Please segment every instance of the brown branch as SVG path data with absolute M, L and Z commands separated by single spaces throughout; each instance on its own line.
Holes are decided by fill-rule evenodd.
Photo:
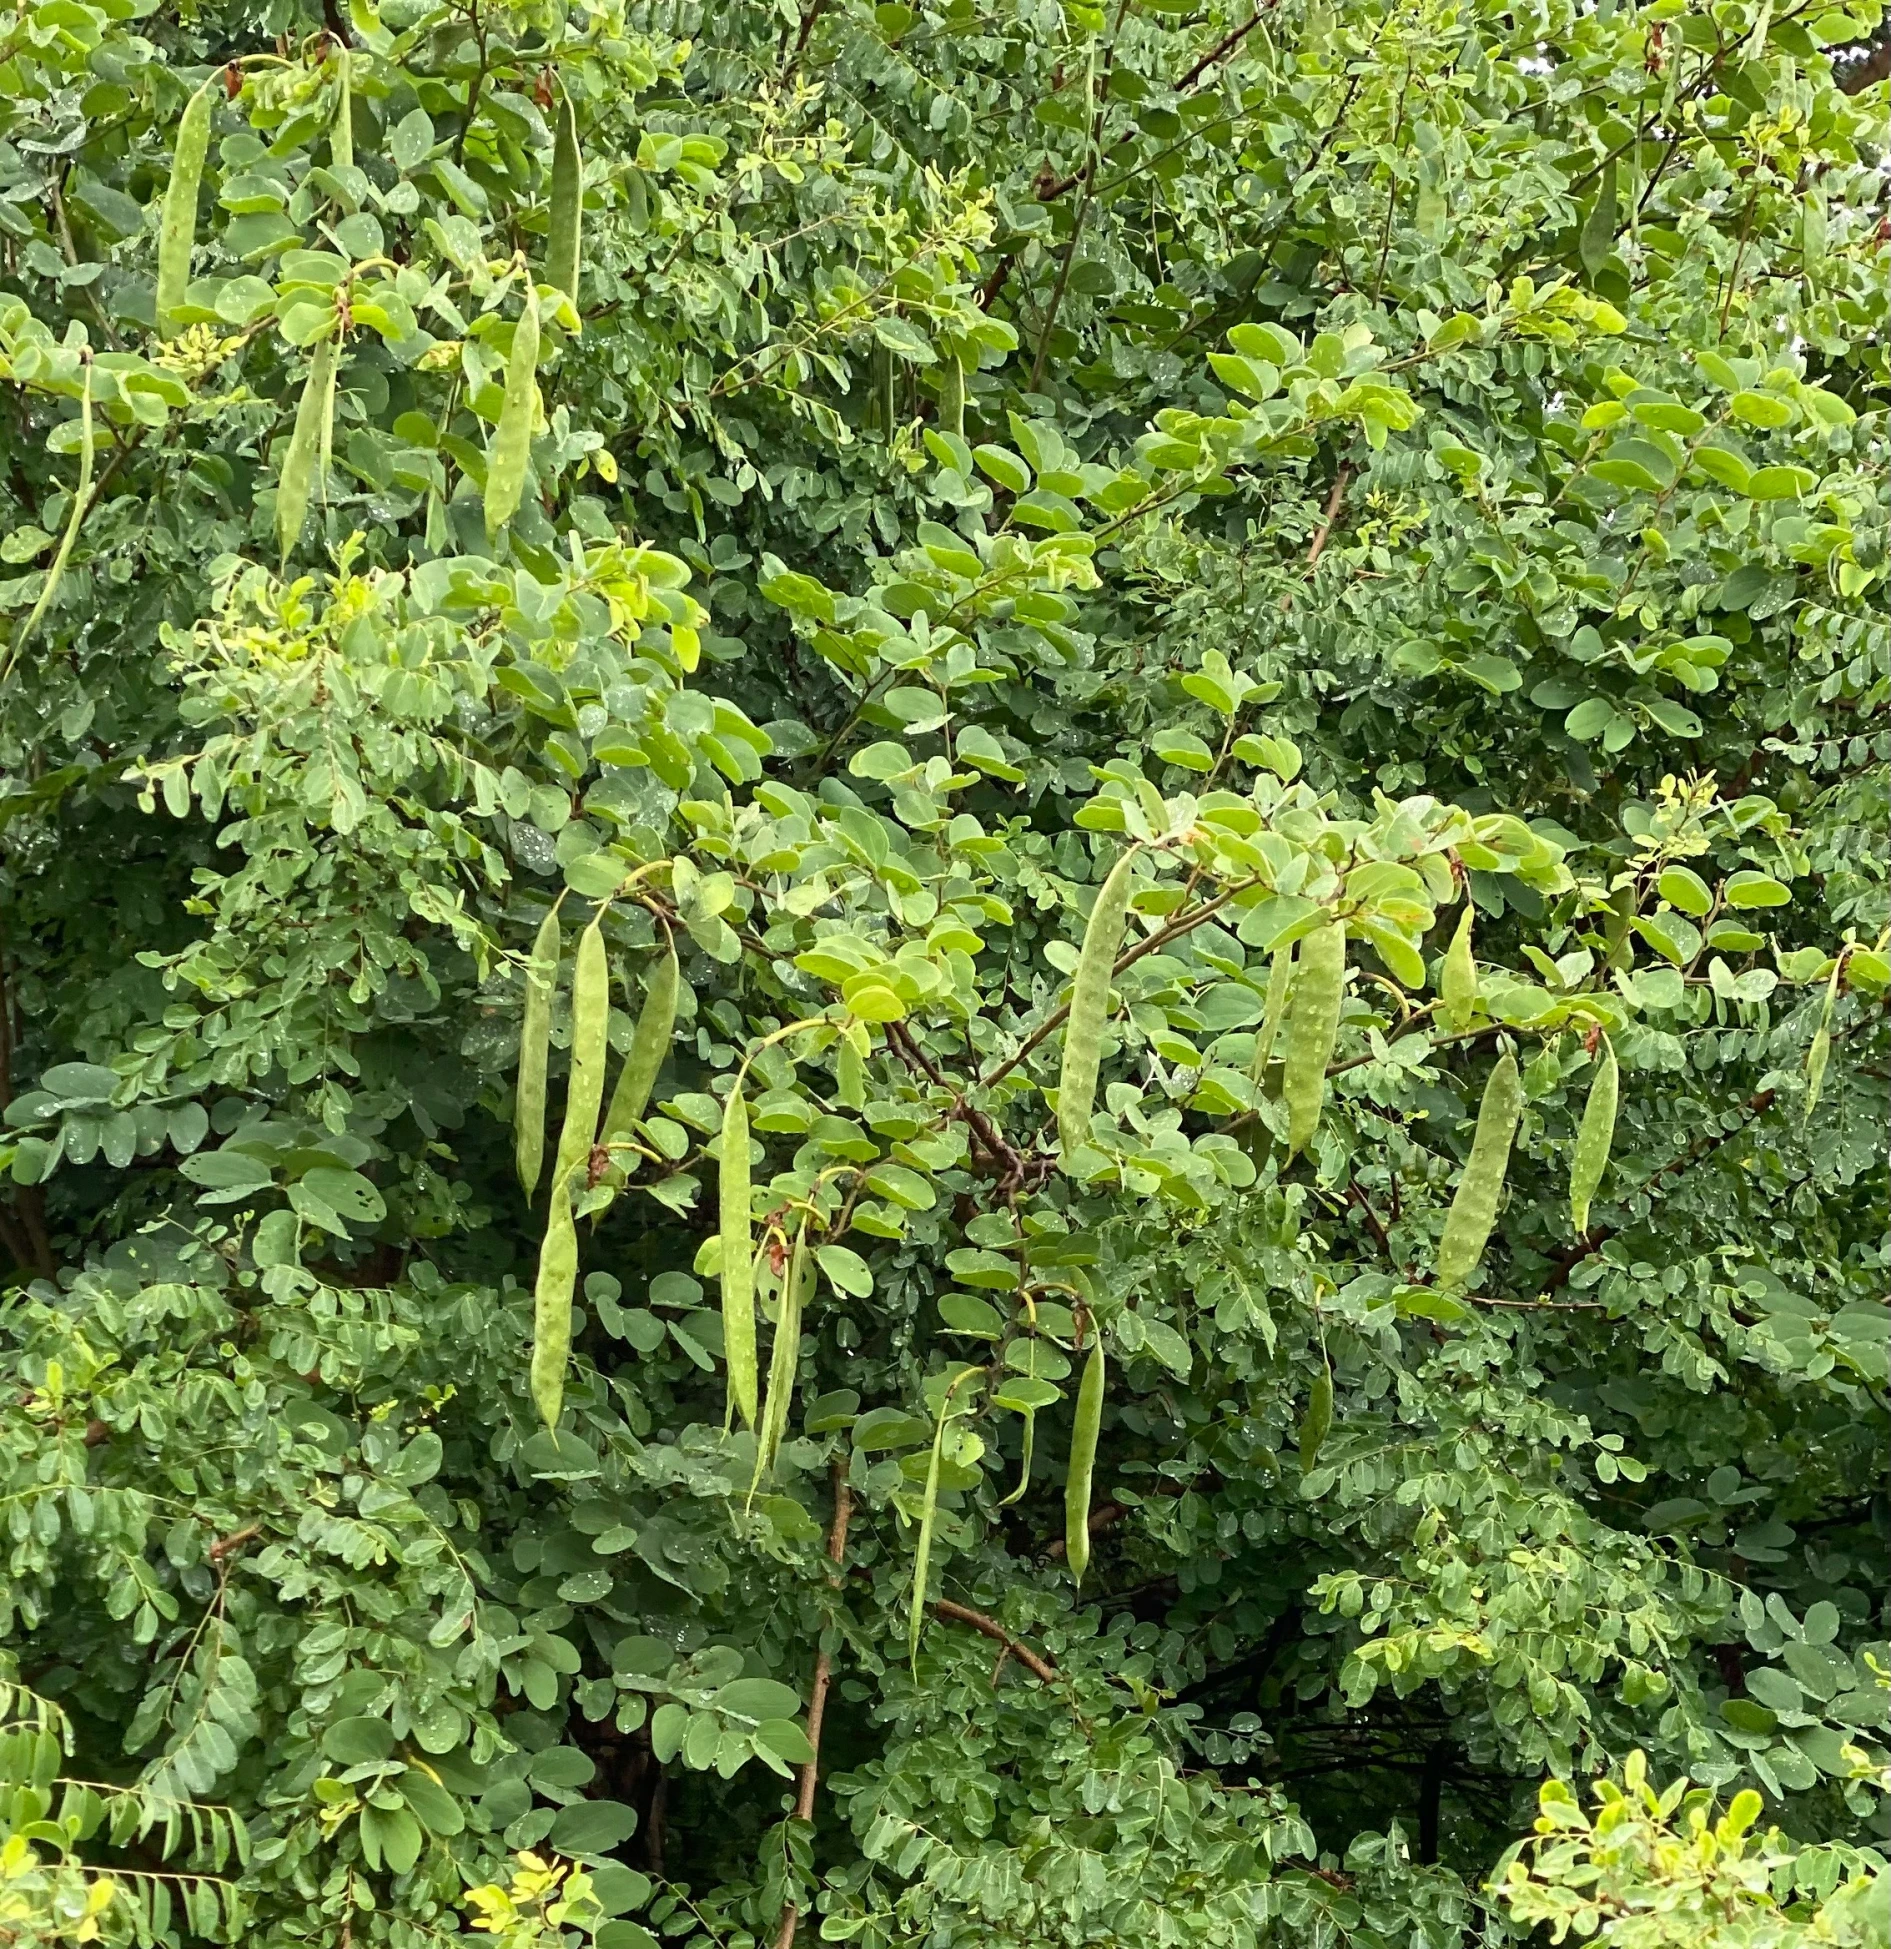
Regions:
M 1092 1509 L 1087 1520 L 1087 1528 L 1092 1536 L 1100 1534 L 1115 1526 L 1128 1514 L 1127 1507 L 1113 1500 L 1108 1500 Z M 1045 1555 L 1051 1559 L 1061 1559 L 1067 1554 L 1067 1538 L 1060 1536 L 1046 1546 Z
M 995 1619 L 981 1612 L 942 1598 L 932 1605 L 933 1614 L 942 1619 L 964 1623 L 1007 1649 L 1010 1655 L 1046 1684 L 1056 1684 L 1058 1677 L 1055 1667 L 1046 1659 L 1016 1638 Z
M 1192 92 L 1209 68 L 1226 58 L 1258 26 L 1277 0 L 1266 0 L 1245 24 L 1231 32 L 1195 62 L 1174 85 L 1178 97 Z M 1096 163 L 1114 154 L 1137 139 L 1131 132 L 1120 138 L 1099 156 L 1088 158 L 1080 168 L 1069 176 L 1053 182 L 1038 192 L 1040 202 L 1052 201 L 1093 176 Z
M 1397 1266 L 1385 1227 L 1356 1181 L 1349 1181 L 1345 1188 L 1347 1196 L 1362 1216 L 1388 1263 Z
M 1777 1093 L 1769 1088 L 1749 1098 L 1740 1121 L 1733 1128 L 1698 1140 L 1654 1172 L 1631 1195 L 1632 1199 L 1647 1196 L 1671 1176 L 1676 1176 L 1710 1156 L 1731 1139 L 1745 1131 L 1772 1106 Z M 1593 1229 L 1561 1255 L 1544 1286 L 1544 1293 L 1555 1292 L 1567 1284 L 1575 1268 L 1599 1251 L 1621 1228 L 1615 1225 Z
M 982 286 L 975 301 L 980 310 L 988 311 L 1008 280 L 1015 261 L 1015 255 L 1007 254 L 1001 258 Z
M 810 1759 L 799 1767 L 793 1818 L 803 1822 L 812 1822 L 819 1776 L 819 1755 L 825 1708 L 831 1680 L 832 1660 L 824 1646 L 817 1653 L 808 1708 L 807 1735 L 812 1750 Z M 827 1541 L 827 1560 L 837 1567 L 843 1563 L 853 1504 L 844 1462 L 837 1459 L 829 1466 L 835 1507 Z M 784 1900 L 776 1935 L 776 1949 L 792 1949 L 799 1918 L 798 1904 L 792 1899 Z
M 1238 895 L 1257 884 L 1255 877 L 1236 883 L 1194 909 L 1172 921 L 1117 958 L 1111 969 L 1112 981 L 1131 965 L 1206 921 Z M 1070 1010 L 1068 1001 L 1057 1008 L 1024 1041 L 1012 1055 L 979 1081 L 978 1088 L 989 1088 L 1011 1072 L 1067 1020 Z
M 1271 10 L 1273 0 L 1269 0 L 1269 5 L 1259 7 L 1246 23 L 1232 31 L 1198 60 L 1176 84 L 1177 93 L 1184 93 L 1190 90 L 1210 66 L 1217 64 L 1237 47 L 1261 22 L 1266 13 Z
M 1309 575 L 1317 565 L 1331 535 L 1352 474 L 1350 462 L 1342 462 L 1337 472 L 1325 507 L 1321 524 L 1315 534 L 1308 552 L 1306 567 Z
M 1882 25 L 1877 39 L 1862 44 L 1868 51 L 1842 74 L 1835 74 L 1839 87 L 1849 95 L 1856 95 L 1872 84 L 1891 78 L 1891 24 Z M 1855 53 L 1860 43 L 1854 43 L 1847 47 L 1837 47 L 1826 50 L 1831 56 L 1840 57 Z
M 804 55 L 815 26 L 826 9 L 827 0 L 813 0 L 802 15 L 796 40 L 783 76 L 784 81 L 791 77 Z
M 208 1554 L 209 1561 L 213 1564 L 220 1564 L 262 1533 L 263 1526 L 259 1521 L 248 1525 L 219 1539 L 211 1545 Z

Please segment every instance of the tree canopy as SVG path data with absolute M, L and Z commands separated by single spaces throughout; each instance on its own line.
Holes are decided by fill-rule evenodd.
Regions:
M 1353 1947 L 1600 1936 L 1614 1949 L 1882 1943 L 1891 1643 L 1886 1178 L 1890 128 L 1876 0 L 1201 0 L 532 0 L 18 0 L 0 46 L 0 1108 L 0 1940 L 372 1944 Z

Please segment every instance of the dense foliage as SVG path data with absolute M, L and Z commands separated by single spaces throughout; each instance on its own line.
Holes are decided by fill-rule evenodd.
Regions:
M 0 1943 L 223 1936 L 261 1945 L 429 1943 L 1435 1945 L 1549 1929 L 1641 1945 L 1881 1941 L 1890 1664 L 1886 1263 L 1888 107 L 1878 9 L 1749 0 L 1114 0 L 352 2 L 17 0 L 0 46 L 1 1165 Z

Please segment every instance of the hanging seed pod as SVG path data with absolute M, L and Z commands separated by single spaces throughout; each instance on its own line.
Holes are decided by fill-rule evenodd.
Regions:
M 909 1663 L 916 1660 L 927 1608 L 930 1559 L 937 1512 L 945 1432 L 958 1382 L 954 1381 L 946 1390 L 939 1410 L 930 1451 L 915 1553 L 914 1573 L 909 1606 L 908 1637 Z
M 559 1178 L 568 1180 L 572 1173 L 587 1163 L 596 1138 L 608 1055 L 609 985 L 608 958 L 601 935 L 601 914 L 581 934 L 576 955 L 572 991 L 572 1042 L 565 1112 L 554 1169 Z
M 1282 1088 L 1289 1115 L 1288 1151 L 1291 1156 L 1305 1147 L 1317 1132 L 1326 1094 L 1326 1070 L 1335 1046 L 1344 993 L 1346 965 L 1346 936 L 1343 922 L 1333 921 L 1304 938 L 1299 945 L 1298 962 L 1289 1005 Z
M 597 1142 L 606 1147 L 623 1141 L 643 1115 L 663 1062 L 671 1048 L 681 983 L 678 959 L 672 942 L 656 964 L 632 1038 L 631 1045 L 613 1092 Z M 612 1184 L 621 1185 L 625 1173 L 615 1163 L 609 1168 Z
M 39 595 L 18 634 L 7 660 L 8 669 L 24 650 L 53 601 L 62 580 L 90 500 L 95 460 L 95 438 L 92 399 L 92 366 L 88 358 L 83 368 L 80 407 L 81 444 L 79 473 L 61 541 Z
M 1829 1061 L 1831 1045 L 1830 1025 L 1833 1017 L 1845 957 L 1842 952 L 1835 963 L 1829 983 L 1819 1025 L 1810 1044 L 1807 1061 L 1807 1093 L 1802 1121 L 1809 1122 L 1818 1102 Z
M 1106 1375 L 1100 1335 L 1093 1342 L 1079 1386 L 1066 1482 L 1065 1507 L 1066 1555 L 1075 1583 L 1082 1584 L 1090 1556 L 1089 1522 L 1094 1474 L 1104 1400 Z
M 1071 994 L 1059 1084 L 1058 1116 L 1060 1147 L 1066 1160 L 1088 1137 L 1100 1065 L 1102 1039 L 1107 1018 L 1111 975 L 1125 925 L 1135 848 L 1119 858 L 1097 896 L 1088 921 Z
M 743 1422 L 752 1428 L 756 1423 L 758 1382 L 753 1290 L 753 1251 L 750 1211 L 749 1117 L 740 1076 L 725 1105 L 720 1137 L 719 1204 L 724 1341 L 730 1397 Z
M 1587 1237 L 1591 1202 L 1606 1172 L 1617 1116 L 1620 1072 L 1612 1045 L 1605 1034 L 1601 1041 L 1601 1057 L 1589 1093 L 1579 1129 L 1571 1171 L 1570 1202 L 1572 1224 L 1578 1240 Z
M 939 385 L 939 421 L 943 430 L 963 437 L 965 396 L 964 369 L 955 355 L 948 353 L 942 364 Z
M 489 449 L 484 504 L 485 524 L 489 540 L 493 540 L 521 505 L 530 458 L 530 445 L 535 423 L 537 391 L 536 374 L 540 340 L 540 320 L 535 287 L 526 281 L 524 309 L 516 327 L 509 357 L 500 418 Z
M 1308 1408 L 1300 1429 L 1298 1441 L 1300 1463 L 1303 1476 L 1311 1471 L 1331 1429 L 1334 1405 L 1334 1390 L 1330 1366 L 1322 1351 L 1322 1365 L 1310 1388 Z
M 554 1180 L 547 1229 L 541 1248 L 534 1302 L 534 1334 L 530 1378 L 532 1396 L 547 1427 L 555 1427 L 559 1417 L 571 1335 L 571 1311 L 576 1282 L 577 1242 L 570 1198 L 564 1180 Z
M 1294 964 L 1294 950 L 1292 944 L 1275 952 L 1271 958 L 1268 984 L 1265 996 L 1262 1022 L 1256 1035 L 1251 1074 L 1256 1086 L 1260 1084 L 1272 1059 L 1290 994 Z
M 798 1368 L 803 1310 L 814 1272 L 804 1223 L 791 1245 L 782 1279 L 779 1310 L 756 1450 L 756 1459 L 749 1493 L 752 1498 L 762 1480 L 772 1471 L 786 1432 Z
M 562 950 L 562 930 L 556 907 L 543 920 L 535 939 L 527 971 L 518 1056 L 515 1113 L 515 1157 L 519 1178 L 528 1201 L 533 1196 L 543 1163 L 550 1025 L 550 1006 Z
M 317 343 L 282 465 L 277 494 L 277 526 L 281 560 L 284 567 L 302 535 L 319 458 L 328 450 L 332 440 L 332 423 L 339 338 L 333 333 Z
M 183 301 L 187 289 L 200 190 L 207 156 L 215 96 L 223 81 L 220 70 L 191 95 L 182 116 L 160 216 L 155 301 L 155 311 L 160 335 L 172 338 L 181 327 L 174 314 Z
M 844 1033 L 836 1047 L 835 1069 L 837 1098 L 844 1107 L 857 1110 L 865 1108 L 866 1099 L 865 1067 L 860 1051 L 850 1036 Z
M 1446 1025 L 1455 1031 L 1468 1025 L 1479 996 L 1479 984 L 1473 950 L 1473 909 L 1468 899 L 1444 959 L 1440 983 L 1441 1016 Z
M 546 281 L 566 294 L 576 306 L 579 292 L 583 185 L 583 162 L 579 144 L 575 104 L 567 92 L 562 99 L 556 127 L 550 196 Z
M 997 1506 L 1001 1508 L 1012 1506 L 1023 1498 L 1030 1484 L 1033 1465 L 1036 1412 L 1033 1408 L 1021 1413 L 1022 1427 L 1020 1469 L 1017 1484 L 1011 1492 L 1000 1500 Z
M 1483 1096 L 1471 1152 L 1452 1204 L 1438 1250 L 1437 1281 L 1441 1287 L 1460 1287 L 1473 1276 L 1479 1266 L 1501 1199 L 1512 1142 L 1522 1108 L 1522 1088 L 1515 1057 L 1507 1050 L 1492 1072 Z
M 344 44 L 337 49 L 338 99 L 336 113 L 330 136 L 331 163 L 337 168 L 350 169 L 354 168 L 354 147 L 353 140 L 351 51 Z

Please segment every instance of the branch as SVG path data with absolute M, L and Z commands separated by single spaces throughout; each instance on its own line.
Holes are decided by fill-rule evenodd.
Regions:
M 219 1565 L 261 1534 L 263 1526 L 259 1521 L 248 1525 L 221 1538 L 212 1544 L 208 1552 L 208 1559 L 213 1564 Z
M 1102 1533 L 1120 1522 L 1129 1513 L 1125 1506 L 1110 1499 L 1092 1509 L 1087 1520 L 1087 1528 L 1092 1536 Z M 1061 1559 L 1067 1554 L 1067 1538 L 1059 1536 L 1047 1545 L 1045 1553 L 1048 1558 Z
M 1322 522 L 1314 536 L 1308 553 L 1306 566 L 1309 573 L 1316 567 L 1331 535 L 1352 474 L 1350 462 L 1343 462 L 1338 470 L 1324 510 Z
M 1202 905 L 1171 922 L 1117 958 L 1111 969 L 1112 981 L 1131 965 L 1206 921 L 1238 895 L 1259 883 L 1256 877 L 1233 884 Z M 1057 1008 L 1032 1032 L 1012 1055 L 979 1082 L 978 1087 L 988 1089 L 1014 1069 L 1067 1020 L 1071 1008 L 1068 1001 Z
M 1055 1684 L 1059 1674 L 1050 1662 L 1014 1636 L 992 1617 L 963 1605 L 942 1598 L 933 1604 L 932 1611 L 938 1618 L 965 1623 L 1000 1645 L 1044 1683 Z
M 1891 78 L 1891 23 L 1882 27 L 1876 40 L 1829 49 L 1828 54 L 1837 57 L 1856 54 L 1861 44 L 1865 50 L 1863 56 L 1841 74 L 1835 74 L 1839 87 L 1849 95 L 1856 95 L 1872 84 Z
M 806 1732 L 812 1751 L 810 1759 L 799 1767 L 793 1819 L 812 1822 L 819 1774 L 819 1755 L 826 1701 L 830 1685 L 832 1665 L 827 1649 L 818 1650 L 811 1688 Z M 834 1498 L 834 1511 L 827 1541 L 827 1559 L 837 1567 L 843 1562 L 852 1509 L 852 1498 L 843 1463 L 837 1459 L 829 1466 Z M 792 1899 L 784 1900 L 776 1935 L 776 1949 L 792 1949 L 799 1916 L 798 1904 Z
M 1278 0 L 1265 0 L 1247 22 L 1227 35 L 1194 63 L 1174 85 L 1177 96 L 1189 94 L 1209 69 L 1231 54 L 1260 23 Z M 1116 153 L 1137 138 L 1131 133 L 1120 138 L 1102 155 L 1090 158 L 1075 172 L 1039 191 L 1039 200 L 1048 203 L 1092 177 L 1096 162 Z

